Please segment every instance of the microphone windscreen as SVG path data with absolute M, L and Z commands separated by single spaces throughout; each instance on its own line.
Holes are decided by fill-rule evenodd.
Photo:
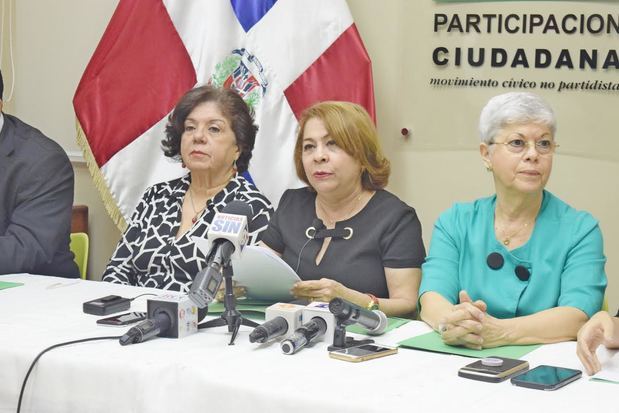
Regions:
M 222 213 L 245 216 L 249 223 L 252 219 L 253 215 L 253 208 L 248 203 L 241 201 L 236 200 L 229 203 L 222 209 Z
M 378 310 L 373 310 L 374 313 L 378 315 L 379 319 L 380 320 L 378 325 L 374 328 L 370 330 L 368 330 L 368 334 L 371 335 L 379 335 L 383 334 L 388 326 L 388 319 L 386 315 L 382 311 Z

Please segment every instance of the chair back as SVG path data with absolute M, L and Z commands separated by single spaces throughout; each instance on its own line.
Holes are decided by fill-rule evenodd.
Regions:
M 82 232 L 88 234 L 88 206 L 84 205 L 73 205 L 72 210 L 71 233 L 77 233 Z
M 89 239 L 87 234 L 82 232 L 75 233 L 70 233 L 70 248 L 74 255 L 74 260 L 77 265 L 79 269 L 80 275 L 82 279 L 86 279 L 88 259 L 89 243 Z

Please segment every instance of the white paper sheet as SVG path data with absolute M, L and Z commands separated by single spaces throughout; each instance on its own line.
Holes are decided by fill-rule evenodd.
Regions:
M 604 347 L 599 347 L 597 353 L 598 357 L 602 366 L 602 370 L 596 374 L 592 376 L 592 379 L 596 379 L 610 381 L 614 382 L 619 384 L 619 351 L 615 350 L 609 350 Z
M 275 302 L 285 302 L 293 300 L 290 290 L 295 282 L 301 280 L 291 267 L 286 264 L 283 260 L 269 249 L 256 246 L 247 246 L 242 249 L 241 259 L 233 259 L 233 280 L 247 289 L 246 296 L 251 299 L 264 300 Z M 206 255 L 209 247 L 208 241 L 203 238 L 193 237 L 194 241 L 200 250 Z

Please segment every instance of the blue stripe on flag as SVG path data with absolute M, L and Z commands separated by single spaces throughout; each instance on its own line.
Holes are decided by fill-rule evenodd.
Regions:
M 245 32 L 248 32 L 271 8 L 275 4 L 277 0 L 231 0 L 231 4 L 236 15 Z

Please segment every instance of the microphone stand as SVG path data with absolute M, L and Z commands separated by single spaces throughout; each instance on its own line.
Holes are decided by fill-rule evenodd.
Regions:
M 222 269 L 225 285 L 224 311 L 219 318 L 213 319 L 198 325 L 198 329 L 223 326 L 228 325 L 228 331 L 232 333 L 232 336 L 229 345 L 233 345 L 241 325 L 252 327 L 257 327 L 259 324 L 251 320 L 244 318 L 240 312 L 236 308 L 236 299 L 233 293 L 233 282 L 232 284 L 233 271 L 231 262 L 229 259 L 223 264 Z
M 336 321 L 336 325 L 334 331 L 334 335 L 333 344 L 328 347 L 328 351 L 338 350 L 351 347 L 356 346 L 367 344 L 374 343 L 374 339 L 365 339 L 357 340 L 351 337 L 346 336 L 346 326 L 355 323 L 348 323 L 345 321 L 341 320 L 337 317 L 335 317 Z

